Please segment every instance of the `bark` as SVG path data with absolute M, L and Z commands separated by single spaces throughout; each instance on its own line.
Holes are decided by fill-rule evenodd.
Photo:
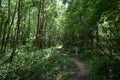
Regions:
M 45 15 L 44 10 L 44 4 L 45 0 L 40 0 L 39 5 L 38 12 L 38 16 L 37 27 L 36 36 L 36 40 L 34 41 L 38 41 L 34 43 L 37 43 L 36 47 L 41 48 L 43 48 L 44 42 L 43 37 L 44 37 L 43 33 L 43 29 L 45 24 L 45 19 L 44 15 L 45 17 L 44 13 Z
M 20 30 L 20 26 L 21 14 L 20 15 L 21 11 L 21 0 L 19 0 L 18 3 L 18 13 L 17 17 L 18 15 L 17 23 L 17 27 L 16 25 L 17 29 L 15 36 L 15 40 L 13 48 L 13 50 L 9 59 L 10 59 L 9 62 L 11 63 L 13 60 L 13 58 L 16 52 L 17 47 L 19 43 Z
M 7 39 L 6 38 L 7 34 L 8 26 L 10 22 L 10 13 L 11 15 L 10 9 L 11 11 L 10 4 L 11 0 L 8 0 L 8 17 L 6 21 L 5 20 L 5 25 L 2 27 L 4 27 L 3 32 L 2 39 L 1 48 L 1 52 L 2 54 L 6 52 L 5 51 L 7 43 Z
M 0 1 L 0 6 L 1 8 L 2 4 L 1 0 Z
M 96 26 L 96 42 L 99 43 L 99 35 L 98 26 Z

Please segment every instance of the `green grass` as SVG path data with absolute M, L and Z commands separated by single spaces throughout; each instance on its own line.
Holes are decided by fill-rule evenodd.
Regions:
M 51 80 L 49 79 L 54 80 L 63 80 L 71 76 L 72 74 L 73 73 L 66 69 L 64 69 L 65 65 L 67 67 L 76 67 L 74 62 L 73 62 L 62 56 L 56 53 L 55 49 L 53 48 L 46 49 L 42 50 L 41 51 L 31 47 L 30 47 L 23 46 L 19 48 L 19 52 L 17 54 L 14 58 L 13 63 L 12 65 L 8 63 L 9 64 L 5 64 L 0 67 L 0 80 L 14 80 L 12 79 L 21 80 Z
M 68 78 L 70 78 L 74 73 L 75 72 L 63 71 L 60 73 L 59 74 L 56 80 L 68 80 Z

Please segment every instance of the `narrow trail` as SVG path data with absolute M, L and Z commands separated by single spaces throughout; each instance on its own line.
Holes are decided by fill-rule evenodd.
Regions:
M 77 67 L 77 71 L 78 70 L 74 76 L 68 79 L 69 80 L 87 80 L 85 79 L 89 72 L 87 65 L 81 61 L 75 58 L 71 57 L 67 55 L 65 55 L 63 56 L 70 60 L 76 63 Z
M 63 53 L 61 53 L 61 48 L 57 48 L 57 53 L 61 55 L 62 56 L 66 57 L 67 59 L 72 61 L 77 65 L 77 69 L 75 70 L 78 70 L 74 72 L 77 73 L 72 77 L 67 80 L 86 80 L 87 75 L 89 74 L 89 70 L 88 65 L 81 61 L 76 58 L 70 57 L 70 56 Z
M 88 71 L 87 65 L 80 61 L 75 58 L 69 57 L 68 58 L 68 59 L 76 63 L 77 64 L 78 72 L 76 73 L 77 74 L 68 80 L 84 80 L 86 76 L 87 76 L 89 72 Z

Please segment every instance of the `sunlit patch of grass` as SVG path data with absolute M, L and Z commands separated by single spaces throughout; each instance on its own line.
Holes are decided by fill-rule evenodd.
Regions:
M 58 49 L 60 49 L 64 46 L 62 45 L 57 45 L 56 48 Z

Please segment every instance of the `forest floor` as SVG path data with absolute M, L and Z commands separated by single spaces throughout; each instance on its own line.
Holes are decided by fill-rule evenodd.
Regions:
M 62 54 L 63 56 L 72 61 L 78 66 L 76 67 L 78 68 L 74 69 L 75 73 L 76 74 L 67 80 L 86 80 L 86 78 L 89 72 L 89 68 L 88 67 L 86 63 L 85 65 L 85 63 L 81 61 L 76 58 L 71 57 L 67 55 Z M 71 71 L 73 71 L 72 69 Z

